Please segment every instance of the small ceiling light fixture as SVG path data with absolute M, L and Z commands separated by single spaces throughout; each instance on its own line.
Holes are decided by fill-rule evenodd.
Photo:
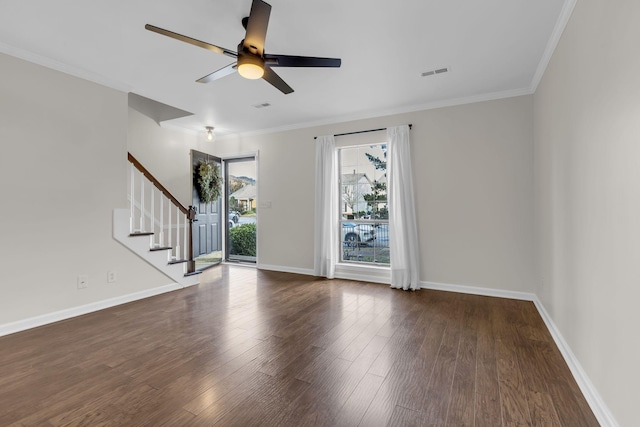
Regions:
M 214 137 L 213 131 L 215 127 L 209 126 L 204 127 L 206 128 L 207 140 L 212 141 L 213 141 Z
M 247 79 L 253 79 L 251 80 L 262 78 L 264 74 L 264 60 L 260 57 L 256 55 L 248 54 L 241 54 L 238 58 L 238 65 L 237 70 L 239 74 L 243 77 Z

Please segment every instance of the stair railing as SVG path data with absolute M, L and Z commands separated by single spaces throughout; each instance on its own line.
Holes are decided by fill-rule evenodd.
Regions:
M 167 250 L 169 264 L 186 263 L 186 273 L 193 273 L 195 269 L 195 263 L 193 259 L 192 238 L 192 224 L 195 217 L 195 209 L 191 206 L 185 207 L 132 155 L 128 152 L 129 169 L 130 231 L 131 236 L 150 235 L 150 250 Z

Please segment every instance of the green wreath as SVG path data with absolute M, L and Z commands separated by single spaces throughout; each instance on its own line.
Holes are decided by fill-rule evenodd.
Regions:
M 200 161 L 197 165 L 195 172 L 195 182 L 197 191 L 201 202 L 208 203 L 214 202 L 220 197 L 222 190 L 222 186 L 223 180 L 220 175 L 220 167 L 214 164 L 204 161 Z

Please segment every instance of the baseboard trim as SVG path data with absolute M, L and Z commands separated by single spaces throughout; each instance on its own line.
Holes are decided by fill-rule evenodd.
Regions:
M 175 283 L 108 299 L 47 314 L 33 317 L 10 323 L 0 325 L 0 336 L 4 336 L 75 317 L 112 307 L 184 288 L 180 284 Z
M 389 280 L 385 278 L 382 278 L 369 275 L 349 273 L 347 272 L 335 273 L 335 278 L 340 279 L 350 280 L 371 283 L 383 284 L 389 286 Z
M 341 279 L 353 280 L 357 281 L 390 285 L 391 279 L 391 272 L 389 267 L 385 267 L 374 265 L 365 265 L 342 263 L 338 263 L 335 268 L 335 277 Z
M 535 294 L 523 292 L 471 286 L 465 285 L 459 285 L 425 281 L 420 281 L 421 289 L 428 289 L 477 295 L 513 299 L 518 300 L 533 301 L 537 298 Z
M 533 301 L 536 307 L 552 336 L 579 387 L 598 421 L 602 427 L 619 427 L 619 425 L 591 381 L 557 327 L 541 302 L 536 296 Z
M 379 277 L 375 275 L 361 273 L 349 271 L 338 271 L 340 268 L 336 268 L 335 278 L 342 279 L 366 282 L 369 282 L 385 284 L 389 285 L 389 279 L 385 277 Z M 258 264 L 257 268 L 261 270 L 265 270 L 314 276 L 314 269 L 305 269 L 293 267 L 262 264 Z
M 306 269 L 294 267 L 280 266 L 271 265 L 263 264 L 257 264 L 257 268 L 260 270 L 265 270 L 281 272 L 290 273 L 313 276 L 314 274 L 313 269 Z

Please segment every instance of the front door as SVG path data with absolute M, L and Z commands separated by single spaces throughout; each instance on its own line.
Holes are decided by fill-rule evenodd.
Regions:
M 193 256 L 196 263 L 196 269 L 200 270 L 220 263 L 222 259 L 222 221 L 225 215 L 221 215 L 222 207 L 222 197 L 210 203 L 204 203 L 200 198 L 198 193 L 196 184 L 198 167 L 201 162 L 208 162 L 218 168 L 220 176 L 222 176 L 221 159 L 195 150 L 191 150 L 192 164 L 192 176 L 194 181 L 192 188 L 192 205 L 196 208 L 197 214 L 193 226 Z

